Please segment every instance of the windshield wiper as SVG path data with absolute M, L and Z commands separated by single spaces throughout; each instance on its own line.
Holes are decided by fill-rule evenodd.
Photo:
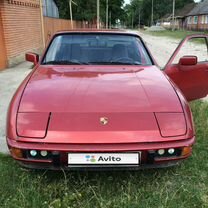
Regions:
M 141 63 L 136 61 L 134 62 L 120 62 L 122 61 L 116 62 L 118 61 L 114 61 L 110 62 L 110 64 L 115 65 L 141 65 Z
M 45 65 L 87 65 L 90 63 L 85 62 L 87 63 L 83 62 L 75 61 L 62 60 L 60 61 L 56 60 L 54 61 L 50 61 L 42 63 Z
M 124 62 L 118 61 L 120 62 L 114 61 L 110 61 L 108 62 L 92 62 L 88 63 L 91 64 L 106 65 L 141 65 L 141 63 L 136 61 L 134 62 Z

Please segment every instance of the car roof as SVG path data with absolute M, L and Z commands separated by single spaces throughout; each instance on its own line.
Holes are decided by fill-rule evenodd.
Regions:
M 92 33 L 108 34 L 115 34 L 136 36 L 140 37 L 138 33 L 136 31 L 124 30 L 119 30 L 115 29 L 115 30 L 113 29 L 109 30 L 105 29 L 101 30 L 83 29 L 77 29 L 75 30 L 69 30 L 59 31 L 55 33 L 55 35 L 62 34 L 68 34 L 75 33 L 73 34 L 79 33 L 79 34 L 83 33 L 83 34 L 87 33 L 87 34 L 91 33 L 94 34 Z

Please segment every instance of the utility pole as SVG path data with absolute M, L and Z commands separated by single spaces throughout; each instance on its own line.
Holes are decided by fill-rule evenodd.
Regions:
M 132 28 L 133 30 L 134 18 L 134 12 L 132 10 Z
M 140 30 L 141 25 L 140 27 L 141 24 L 141 9 L 139 9 L 139 32 Z
M 73 16 L 72 7 L 72 3 L 76 5 L 77 7 L 78 5 L 74 2 L 72 1 L 74 0 L 69 0 L 70 16 L 71 25 L 71 29 L 73 29 Z
M 172 19 L 172 24 L 173 24 L 172 28 L 173 32 L 175 29 L 175 0 L 173 0 L 173 6 Z
M 110 21 L 109 24 L 110 22 L 109 27 L 111 30 L 111 10 L 109 16 Z
M 43 11 L 43 7 L 42 0 L 40 0 L 39 3 L 40 3 L 40 7 L 41 19 L 41 23 L 42 35 L 43 47 L 45 47 L 45 41 L 46 43 L 45 38 L 45 31 L 44 26 Z
M 70 14 L 71 28 L 72 30 L 73 28 L 73 20 L 72 7 L 72 0 L 69 0 Z
M 154 23 L 154 0 L 152 0 L 152 9 L 151 22 L 151 27 Z
M 100 0 L 97 0 L 97 29 L 100 29 Z
M 108 8 L 109 10 L 108 0 L 106 0 L 106 29 L 108 29 Z

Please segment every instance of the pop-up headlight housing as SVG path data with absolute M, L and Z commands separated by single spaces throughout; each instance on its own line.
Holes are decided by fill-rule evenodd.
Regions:
M 49 120 L 49 113 L 18 113 L 17 118 L 17 132 L 18 136 L 22 137 L 37 138 L 44 138 L 46 135 L 47 128 Z
M 181 136 L 186 134 L 187 129 L 186 125 L 186 121 L 183 113 L 155 113 L 158 124 L 160 130 L 161 136 L 166 137 Z

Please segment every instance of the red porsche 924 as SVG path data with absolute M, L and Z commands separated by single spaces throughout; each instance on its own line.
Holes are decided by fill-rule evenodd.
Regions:
M 135 33 L 122 31 L 68 31 L 55 34 L 41 58 L 36 54 L 30 53 L 26 54 L 26 60 L 34 63 L 34 68 L 22 83 L 16 92 L 10 104 L 7 120 L 7 143 L 13 158 L 19 161 L 22 166 L 30 168 L 53 169 L 70 169 L 129 168 L 164 167 L 174 165 L 187 158 L 191 155 L 195 137 L 194 127 L 188 101 L 198 99 L 206 96 L 208 92 L 208 62 L 199 60 L 194 54 L 180 57 L 178 63 L 173 62 L 184 43 L 196 39 L 201 39 L 205 41 L 207 57 L 207 41 L 208 35 L 195 35 L 189 36 L 183 40 L 174 53 L 163 70 L 160 69 L 139 35 Z

